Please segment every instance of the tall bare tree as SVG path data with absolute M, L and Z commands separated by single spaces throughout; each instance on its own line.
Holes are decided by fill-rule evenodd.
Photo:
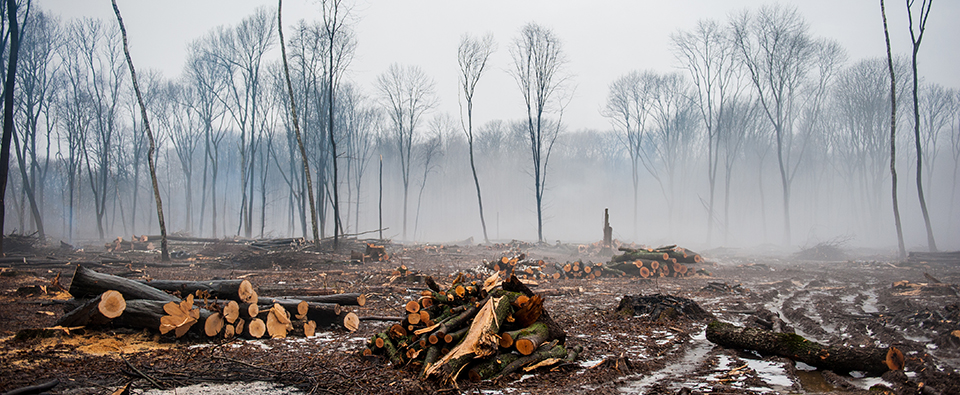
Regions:
M 7 20 L 9 24 L 10 46 L 8 65 L 4 86 L 4 113 L 2 139 L 0 146 L 0 254 L 3 254 L 3 225 L 5 220 L 6 204 L 5 198 L 9 167 L 10 145 L 14 127 L 14 89 L 16 81 L 16 71 L 19 45 L 18 8 L 15 0 L 7 0 Z
M 936 252 L 937 248 L 926 202 L 923 191 L 922 174 L 923 160 L 919 103 L 919 80 L 917 62 L 917 57 L 932 5 L 932 0 L 922 0 L 920 6 L 916 27 L 915 27 L 913 15 L 915 0 L 907 0 L 906 4 L 912 47 L 913 104 L 914 124 L 914 134 L 917 157 L 917 164 L 916 181 L 918 196 L 927 234 L 928 247 L 931 252 Z
M 728 31 L 716 21 L 708 20 L 700 20 L 693 31 L 679 31 L 670 37 L 678 59 L 690 75 L 695 88 L 693 97 L 697 106 L 707 134 L 709 196 L 707 206 L 708 216 L 706 241 L 709 245 L 714 226 L 714 197 L 720 154 L 720 144 L 723 139 L 725 116 L 731 101 L 735 101 L 740 90 L 737 78 L 739 73 L 736 52 Z
M 263 106 L 261 101 L 263 94 L 263 59 L 267 52 L 276 45 L 274 23 L 271 12 L 264 8 L 259 9 L 233 28 L 219 28 L 216 45 L 207 48 L 219 67 L 219 75 L 227 80 L 226 89 L 218 99 L 224 103 L 228 113 L 240 131 L 239 151 L 241 162 L 240 168 L 241 176 L 241 209 L 239 215 L 238 232 L 242 229 L 246 237 L 252 237 L 256 159 L 262 132 L 260 118 Z
M 50 107 L 58 86 L 55 82 L 60 72 L 60 63 L 55 60 L 62 38 L 59 20 L 41 11 L 31 14 L 29 19 L 25 20 L 20 37 L 17 80 L 21 93 L 15 96 L 18 108 L 19 125 L 12 137 L 16 150 L 23 188 L 29 200 L 31 212 L 38 235 L 41 239 L 45 238 L 44 222 L 42 216 L 44 201 L 44 186 L 49 175 L 53 130 L 56 115 Z M 38 151 L 45 148 L 45 152 Z
M 899 211 L 897 189 L 897 176 L 895 164 L 896 154 L 896 132 L 897 100 L 896 81 L 888 27 L 885 11 L 884 1 L 880 0 L 880 4 L 884 30 L 888 69 L 890 78 L 890 167 L 892 186 L 892 201 L 899 248 L 899 254 L 901 259 L 906 258 L 906 252 L 904 242 L 900 215 Z
M 513 60 L 512 72 L 524 99 L 526 110 L 526 126 L 529 137 L 532 160 L 537 211 L 538 241 L 543 243 L 543 197 L 545 189 L 545 181 L 550 154 L 562 125 L 564 83 L 567 77 L 562 73 L 566 60 L 560 41 L 553 31 L 531 22 L 523 27 L 518 37 L 514 39 L 510 52 Z M 558 115 L 555 120 L 547 119 L 548 114 L 555 111 Z
M 148 160 L 151 176 L 161 235 L 161 261 L 170 261 L 165 223 L 161 198 L 156 175 L 156 170 L 153 155 L 156 147 L 152 131 L 151 131 L 146 107 L 144 103 L 141 95 L 133 62 L 129 53 L 127 35 L 120 11 L 117 5 L 116 0 L 112 0 L 113 9 L 117 19 L 122 37 L 123 50 L 130 73 L 134 90 L 136 93 L 142 116 L 146 132 L 149 140 L 150 148 L 148 154 Z
M 339 246 L 339 236 L 343 229 L 340 212 L 339 195 L 338 155 L 335 128 L 335 94 L 338 89 L 341 78 L 352 58 L 356 44 L 355 39 L 346 24 L 351 10 L 344 5 L 344 0 L 322 0 L 321 4 L 324 29 L 328 45 L 325 69 L 328 80 L 327 93 L 327 115 L 329 144 L 332 163 L 332 180 L 334 220 L 334 249 Z
M 630 157 L 633 195 L 633 238 L 637 239 L 638 219 L 639 172 L 644 152 L 643 141 L 650 112 L 649 107 L 656 76 L 652 71 L 642 72 L 634 71 L 618 78 L 610 84 L 607 102 L 603 114 L 610 119 L 614 127 L 618 132 L 618 138 L 625 147 Z
M 312 179 L 305 149 L 301 135 L 295 97 L 290 77 L 289 67 L 287 61 L 286 48 L 283 36 L 282 15 L 282 0 L 278 0 L 278 31 L 281 47 L 284 72 L 285 79 L 290 99 L 290 110 L 295 132 L 297 143 L 301 156 L 308 195 L 311 218 L 312 234 L 315 243 L 319 246 L 320 240 L 317 223 L 315 199 L 313 194 L 312 183 Z
M 494 52 L 496 45 L 492 36 L 488 34 L 481 39 L 475 38 L 465 34 L 461 39 L 458 51 L 458 61 L 460 68 L 460 83 L 463 95 L 463 99 L 466 103 L 466 123 L 463 122 L 463 106 L 461 101 L 461 125 L 466 135 L 468 144 L 470 165 L 477 194 L 479 212 L 485 243 L 490 243 L 483 211 L 482 194 L 475 164 L 474 147 L 474 138 L 472 118 L 473 112 L 473 100 L 477 83 L 482 75 L 490 55 Z
M 818 42 L 810 36 L 808 26 L 795 8 L 777 5 L 761 7 L 755 16 L 745 12 L 732 20 L 733 36 L 740 56 L 755 89 L 765 114 L 773 127 L 783 198 L 784 244 L 791 244 L 790 201 L 790 186 L 802 159 L 802 153 L 807 141 L 798 126 L 803 111 L 802 94 L 809 82 L 809 76 L 817 65 L 818 55 Z
M 393 139 L 398 151 L 403 189 L 402 238 L 407 241 L 407 219 L 409 186 L 411 181 L 410 174 L 412 167 L 412 148 L 417 128 L 423 115 L 436 105 L 434 82 L 418 66 L 401 66 L 393 63 L 377 80 L 377 85 L 393 127 Z

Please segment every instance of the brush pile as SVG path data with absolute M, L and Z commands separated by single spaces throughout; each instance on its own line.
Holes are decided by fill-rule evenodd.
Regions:
M 522 370 L 527 371 L 575 359 L 580 350 L 564 348 L 565 332 L 554 322 L 543 308 L 543 299 L 529 290 L 515 275 L 508 282 L 501 282 L 498 272 L 482 282 L 466 281 L 459 275 L 445 291 L 430 276 L 424 280 L 430 290 L 424 290 L 419 300 L 411 300 L 404 306 L 405 318 L 370 338 L 363 352 L 364 356 L 384 356 L 395 368 L 410 367 L 417 368 L 422 379 L 436 379 L 445 384 L 452 384 L 465 375 L 472 381 L 488 380 Z
M 357 330 L 359 320 L 355 313 L 344 311 L 340 304 L 364 305 L 365 297 L 361 294 L 344 294 L 290 298 L 260 298 L 251 283 L 245 279 L 198 281 L 159 280 L 149 281 L 137 281 L 95 271 L 78 265 L 69 290 L 77 307 L 60 318 L 55 324 L 62 327 L 103 326 L 156 330 L 163 334 L 172 333 L 178 338 L 190 333 L 209 338 L 230 338 L 237 337 L 256 339 L 264 337 L 281 338 L 291 335 L 313 336 L 317 329 L 329 326 Z

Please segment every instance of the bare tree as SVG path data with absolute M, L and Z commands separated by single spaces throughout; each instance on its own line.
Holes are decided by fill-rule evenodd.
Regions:
M 435 171 L 440 166 L 438 162 L 442 157 L 444 153 L 444 141 L 445 137 L 453 127 L 453 121 L 447 114 L 436 116 L 430 123 L 430 134 L 417 145 L 415 154 L 421 163 L 423 171 L 421 177 L 417 200 L 417 206 L 415 215 L 414 238 L 416 239 L 419 221 L 419 217 L 423 194 L 429 175 Z
M 739 72 L 735 47 L 729 32 L 716 21 L 708 20 L 699 20 L 693 32 L 680 31 L 671 36 L 672 43 L 678 59 L 690 75 L 695 88 L 693 97 L 697 106 L 707 134 L 709 196 L 708 201 L 707 241 L 709 245 L 714 225 L 714 197 L 720 153 L 720 144 L 724 139 L 725 113 L 732 101 L 736 101 L 739 92 L 738 77 Z M 725 139 L 728 143 L 737 139 Z
M 53 130 L 55 114 L 51 107 L 58 86 L 55 82 L 60 72 L 60 63 L 54 61 L 62 39 L 60 24 L 58 20 L 43 12 L 37 12 L 25 21 L 19 48 L 17 82 L 20 87 L 20 94 L 15 97 L 18 103 L 18 111 L 20 118 L 19 127 L 12 136 L 15 147 L 24 190 L 29 200 L 35 227 L 41 240 L 45 238 L 44 222 L 42 216 L 44 201 L 44 186 L 49 175 Z M 38 152 L 38 139 L 43 139 L 42 143 L 45 153 Z
M 922 0 L 919 12 L 918 23 L 915 30 L 913 14 L 915 0 L 907 0 L 906 3 L 912 47 L 913 104 L 914 124 L 914 134 L 917 157 L 917 166 L 916 179 L 918 196 L 927 234 L 928 247 L 931 252 L 936 252 L 937 248 L 926 202 L 924 196 L 922 179 L 923 155 L 922 151 L 919 98 L 917 57 L 932 5 L 932 0 Z
M 192 43 L 188 49 L 189 53 L 185 70 L 185 83 L 194 86 L 194 100 L 191 104 L 190 110 L 197 114 L 203 135 L 204 155 L 203 180 L 201 189 L 202 193 L 199 217 L 200 222 L 199 231 L 203 235 L 203 220 L 205 213 L 207 190 L 211 195 L 210 203 L 211 215 L 211 233 L 213 237 L 218 237 L 217 220 L 217 198 L 219 167 L 220 158 L 219 153 L 220 145 L 225 136 L 225 129 L 221 123 L 226 119 L 222 116 L 226 110 L 223 102 L 219 100 L 226 88 L 226 80 L 219 75 L 220 70 L 215 60 L 210 54 L 210 50 L 203 47 L 215 45 L 215 35 L 209 35 Z M 208 182 L 208 171 L 210 176 L 209 185 Z
M 217 44 L 211 48 L 210 56 L 214 58 L 220 67 L 219 74 L 227 80 L 227 88 L 219 99 L 224 103 L 230 116 L 240 131 L 239 149 L 241 162 L 241 207 L 238 226 L 242 228 L 246 237 L 251 237 L 253 222 L 255 174 L 258 145 L 262 133 L 260 116 L 263 103 L 260 103 L 263 78 L 261 74 L 264 56 L 275 44 L 273 19 L 267 9 L 261 8 L 233 29 L 221 28 L 217 35 Z
M 512 73 L 524 98 L 526 110 L 526 124 L 531 150 L 537 211 L 538 241 L 543 243 L 543 196 L 545 189 L 545 181 L 550 154 L 562 125 L 564 83 L 567 78 L 562 72 L 566 61 L 559 38 L 550 30 L 531 22 L 522 28 L 519 37 L 515 38 L 510 50 L 513 61 Z M 557 112 L 557 120 L 547 120 L 547 115 L 553 111 Z
M 790 215 L 790 187 L 806 145 L 798 125 L 803 106 L 801 94 L 818 59 L 818 43 L 809 35 L 808 27 L 796 9 L 777 6 L 762 6 L 755 16 L 745 12 L 732 21 L 733 35 L 740 56 L 756 91 L 765 114 L 773 127 L 783 197 L 784 243 L 789 245 L 791 240 Z M 795 157 L 791 158 L 794 149 L 800 149 Z M 795 146 L 794 141 L 797 136 L 801 139 Z
M 99 237 L 105 239 L 105 215 L 111 169 L 113 164 L 111 152 L 114 148 L 115 141 L 118 130 L 118 112 L 121 101 L 121 91 L 124 86 L 123 80 L 124 66 L 121 57 L 122 49 L 117 46 L 120 42 L 118 29 L 106 26 L 100 20 L 86 19 L 71 26 L 72 45 L 77 46 L 75 54 L 81 58 L 81 87 L 90 98 L 93 114 L 92 135 L 90 141 L 86 138 L 80 140 L 87 174 L 93 198 Z
M 412 148 L 417 127 L 423 115 L 435 106 L 434 83 L 419 67 L 393 64 L 382 74 L 378 76 L 377 85 L 393 127 L 393 139 L 399 155 L 403 189 L 403 223 L 402 238 L 407 241 L 407 220 L 408 196 L 412 163 Z
M 319 246 L 320 240 L 317 222 L 315 201 L 312 186 L 312 180 L 306 152 L 300 130 L 296 104 L 293 88 L 290 77 L 289 67 L 287 62 L 286 49 L 282 31 L 282 0 L 278 0 L 278 31 L 281 47 L 285 80 L 288 89 L 290 110 L 292 120 L 294 127 L 297 143 L 301 156 L 303 167 L 303 173 L 306 181 L 311 217 L 312 233 L 315 243 Z
M 466 103 L 466 123 L 463 122 L 463 107 L 461 101 L 461 125 L 467 137 L 470 165 L 477 193 L 479 212 L 485 243 L 489 243 L 489 239 L 483 209 L 481 190 L 475 163 L 474 148 L 474 138 L 472 118 L 473 112 L 473 100 L 476 86 L 485 68 L 487 61 L 495 49 L 496 45 L 492 36 L 488 34 L 481 39 L 477 39 L 465 34 L 461 39 L 458 51 L 458 61 L 460 68 L 460 83 L 463 95 L 463 99 Z
M 892 186 L 892 202 L 898 241 L 900 258 L 904 259 L 906 255 L 898 204 L 897 187 L 897 176 L 895 164 L 896 154 L 896 131 L 897 101 L 896 82 L 893 57 L 892 55 L 887 21 L 884 4 L 883 0 L 880 0 L 880 4 L 884 30 L 888 69 L 890 78 L 890 141 L 890 166 Z
M 349 7 L 344 6 L 344 0 L 322 0 L 321 4 L 324 29 L 328 45 L 327 51 L 326 74 L 328 78 L 327 95 L 327 115 L 329 144 L 332 163 L 332 179 L 334 222 L 334 249 L 338 247 L 339 237 L 343 227 L 341 222 L 338 181 L 338 157 L 334 126 L 335 126 L 335 94 L 338 89 L 342 75 L 352 59 L 356 44 L 355 38 L 346 25 L 350 12 Z
M 120 12 L 115 0 L 112 0 L 113 7 L 120 29 L 122 37 L 123 49 L 129 69 L 134 89 L 136 93 L 141 110 L 141 114 L 150 144 L 150 149 L 148 155 L 149 165 L 156 204 L 161 236 L 161 261 L 170 261 L 167 240 L 165 222 L 163 214 L 162 204 L 156 174 L 155 164 L 153 158 L 153 154 L 155 150 L 155 143 L 148 119 L 147 111 L 140 93 L 139 87 L 134 66 L 128 50 L 128 44 L 126 32 Z
M 344 127 L 346 144 L 345 151 L 347 158 L 347 177 L 351 180 L 356 193 L 355 203 L 354 228 L 356 232 L 360 232 L 359 226 L 362 180 L 373 151 L 373 134 L 375 129 L 379 127 L 380 119 L 380 114 L 377 109 L 367 104 L 367 100 L 354 85 L 345 85 L 341 90 L 339 103 L 341 108 Z M 348 186 L 348 195 L 351 190 Z
M 922 133 L 923 158 L 925 167 L 926 191 L 931 192 L 936 184 L 932 184 L 934 170 L 940 148 L 938 143 L 941 139 L 941 131 L 951 123 L 956 105 L 957 90 L 946 88 L 939 84 L 930 83 L 920 85 L 920 104 L 921 116 L 920 121 Z M 932 196 L 938 196 L 935 192 Z
M 2 144 L 0 144 L 0 254 L 3 254 L 3 230 L 6 208 L 5 196 L 9 169 L 9 162 L 10 144 L 14 127 L 14 89 L 16 81 L 16 72 L 19 43 L 20 43 L 17 12 L 18 8 L 15 0 L 7 0 L 7 19 L 9 24 L 10 46 L 8 66 L 4 84 L 4 114 L 2 138 Z
M 644 153 L 643 142 L 643 137 L 650 111 L 648 107 L 653 90 L 653 83 L 656 77 L 655 73 L 648 71 L 643 73 L 635 71 L 618 78 L 610 84 L 607 102 L 603 114 L 610 119 L 614 127 L 618 132 L 618 138 L 626 148 L 630 158 L 633 194 L 633 236 L 636 240 L 638 225 L 638 203 L 639 171 L 642 161 L 641 157 Z

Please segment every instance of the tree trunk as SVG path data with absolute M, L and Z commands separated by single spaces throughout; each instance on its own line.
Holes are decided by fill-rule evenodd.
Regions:
M 10 142 L 12 137 L 14 125 L 14 90 L 16 83 L 15 79 L 19 46 L 19 36 L 17 16 L 17 5 L 15 0 L 7 0 L 7 16 L 9 25 L 10 43 L 9 59 L 4 91 L 4 113 L 2 139 L 0 137 L 0 255 L 3 255 L 3 237 L 6 206 L 5 197 L 9 168 L 9 162 Z
M 93 297 L 109 290 L 114 290 L 120 292 L 126 300 L 140 299 L 153 300 L 167 302 L 173 301 L 178 302 L 180 299 L 163 291 L 136 281 L 112 275 L 97 272 L 82 266 L 78 265 L 69 288 L 69 293 L 75 298 Z
M 179 292 L 182 298 L 189 294 L 195 294 L 196 298 L 201 296 L 196 293 L 206 294 L 205 296 L 210 298 L 229 299 L 247 303 L 251 302 L 256 296 L 254 289 L 248 280 L 244 279 L 238 279 L 234 280 L 218 280 L 200 281 L 166 280 L 138 281 L 141 283 L 160 290 L 170 292 Z
M 166 234 L 165 222 L 159 188 L 156 173 L 155 163 L 153 154 L 156 150 L 155 141 L 149 123 L 146 108 L 139 87 L 133 62 L 128 50 L 127 37 L 126 32 L 116 0 L 112 0 L 114 10 L 122 33 L 124 53 L 126 58 L 134 88 L 141 111 L 141 115 L 143 119 L 144 126 L 148 136 L 150 147 L 148 151 L 148 161 L 157 208 L 157 212 L 161 236 L 161 261 L 169 261 L 170 259 Z
M 906 253 L 898 205 L 897 188 L 897 174 L 895 165 L 896 159 L 896 81 L 893 64 L 890 41 L 884 4 L 883 0 L 880 3 L 883 22 L 888 64 L 888 68 L 890 76 L 890 99 L 891 103 L 890 130 L 890 167 L 892 186 L 892 202 L 896 228 L 900 259 L 906 259 Z
M 899 370 L 903 368 L 903 355 L 897 348 L 827 346 L 823 346 L 793 333 L 772 332 L 754 328 L 744 328 L 713 320 L 707 327 L 706 334 L 708 340 L 720 346 L 754 350 L 764 355 L 777 355 L 803 362 L 812 366 L 842 374 L 854 371 L 859 371 L 878 376 L 889 370 Z

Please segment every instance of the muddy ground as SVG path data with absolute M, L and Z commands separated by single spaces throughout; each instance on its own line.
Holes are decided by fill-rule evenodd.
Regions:
M 545 308 L 567 332 L 567 345 L 585 347 L 576 363 L 483 383 L 462 382 L 454 389 L 417 379 L 417 368 L 393 369 L 384 361 L 359 357 L 366 339 L 390 325 L 382 321 L 362 321 L 358 332 L 328 329 L 311 338 L 216 341 L 189 336 L 180 339 L 121 328 L 84 328 L 71 331 L 35 332 L 28 329 L 50 327 L 64 312 L 69 295 L 55 292 L 54 278 L 68 288 L 75 263 L 57 263 L 84 261 L 93 269 L 130 278 L 179 279 L 248 278 L 263 296 L 290 294 L 313 288 L 368 294 L 366 306 L 348 308 L 361 316 L 399 316 L 404 302 L 415 299 L 424 286 L 417 276 L 391 276 L 399 265 L 448 283 L 456 272 L 478 268 L 484 259 L 491 260 L 520 251 L 548 262 L 605 261 L 610 258 L 576 245 L 534 245 L 522 242 L 491 245 L 387 245 L 390 261 L 358 264 L 349 261 L 350 249 L 361 250 L 363 245 L 353 241 L 336 253 L 297 248 L 259 248 L 233 243 L 174 243 L 172 249 L 185 252 L 171 265 L 160 264 L 156 252 L 104 252 L 101 244 L 84 246 L 83 251 L 50 248 L 20 252 L 41 264 L 3 263 L 0 284 L 0 393 L 59 378 L 60 384 L 50 392 L 69 394 L 108 394 L 127 386 L 134 393 L 155 393 L 159 389 L 201 393 L 253 393 L 419 394 L 424 393 L 545 394 L 682 393 L 865 393 L 870 389 L 901 394 L 960 394 L 960 304 L 960 262 L 899 262 L 888 256 L 849 252 L 848 259 L 831 261 L 800 260 L 800 256 L 763 251 L 731 250 L 700 251 L 709 262 L 694 266 L 701 274 L 683 278 L 605 278 L 590 280 L 539 280 L 531 289 L 547 294 Z M 705 339 L 704 329 L 709 319 L 678 318 L 661 322 L 616 311 L 623 295 L 649 295 L 658 293 L 691 298 L 718 319 L 745 326 L 780 318 L 786 328 L 817 342 L 855 346 L 896 346 L 907 354 L 906 370 L 877 377 L 826 372 L 782 358 L 716 346 Z

